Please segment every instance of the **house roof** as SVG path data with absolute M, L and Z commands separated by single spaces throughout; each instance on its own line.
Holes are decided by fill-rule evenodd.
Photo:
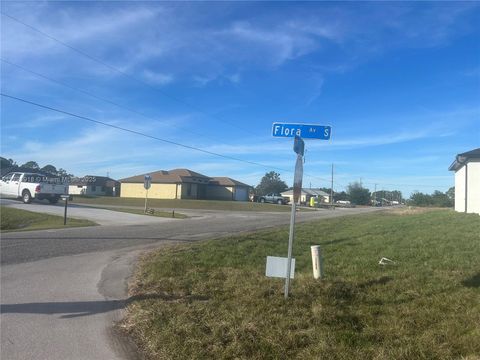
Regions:
M 205 184 L 209 182 L 210 178 L 206 176 L 196 172 L 186 169 L 174 169 L 169 171 L 161 170 L 154 172 L 147 174 L 151 176 L 152 183 L 205 183 Z M 143 183 L 145 178 L 146 174 L 142 174 L 126 178 L 120 180 L 121 183 Z
M 228 177 L 212 177 L 209 183 L 210 185 L 227 186 L 235 186 L 250 187 L 249 185 Z
M 458 154 L 453 162 L 450 166 L 448 170 L 451 171 L 457 171 L 466 164 L 469 160 L 474 159 L 480 159 L 480 148 L 478 148 L 473 150 L 459 154 Z
M 329 194 L 328 194 L 323 191 L 319 189 L 312 189 L 302 188 L 302 192 L 301 193 L 302 195 L 321 196 L 329 196 Z M 293 195 L 293 189 L 287 191 L 280 193 L 283 195 Z

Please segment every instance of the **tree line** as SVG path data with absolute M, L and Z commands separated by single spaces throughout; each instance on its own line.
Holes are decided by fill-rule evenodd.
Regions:
M 358 205 L 383 205 L 395 203 L 401 204 L 405 203 L 409 205 L 416 206 L 449 207 L 453 207 L 454 203 L 454 186 L 444 193 L 437 190 L 430 194 L 424 194 L 415 190 L 408 199 L 404 198 L 401 191 L 397 190 L 388 191 L 384 190 L 373 192 L 366 188 L 359 182 L 353 182 L 348 185 L 346 191 L 334 192 L 333 201 L 349 201 L 353 204 Z M 265 173 L 260 182 L 254 189 L 255 195 L 260 196 L 270 193 L 280 193 L 289 189 L 286 183 L 280 177 L 278 173 L 273 171 Z M 330 195 L 331 189 L 327 187 L 322 187 L 321 190 Z
M 65 169 L 61 168 L 57 169 L 54 165 L 48 164 L 42 167 L 35 161 L 29 161 L 19 166 L 13 159 L 7 159 L 3 157 L 0 157 L 0 167 L 2 170 L 2 176 L 4 168 L 9 172 L 13 172 L 17 171 L 24 172 L 28 171 L 41 173 L 46 175 L 50 175 L 56 177 L 66 177 L 73 178 L 75 175 L 68 173 Z

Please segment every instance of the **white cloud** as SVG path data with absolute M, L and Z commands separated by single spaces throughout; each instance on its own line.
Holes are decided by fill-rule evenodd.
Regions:
M 324 81 L 323 77 L 317 75 L 314 79 L 314 83 L 313 90 L 310 96 L 307 98 L 306 102 L 306 106 L 310 106 L 313 103 L 321 96 L 324 83 Z
M 229 37 L 233 37 L 234 42 L 240 41 L 243 46 L 239 49 L 244 49 L 246 45 L 251 48 L 251 52 L 257 56 L 254 57 L 260 56 L 268 61 L 274 66 L 282 65 L 285 61 L 297 58 L 313 51 L 318 48 L 318 44 L 315 39 L 303 33 L 281 28 L 277 29 L 265 29 L 246 22 L 238 22 L 233 24 L 231 28 L 224 32 Z
M 12 125 L 8 126 L 8 128 L 35 128 L 48 127 L 60 122 L 64 121 L 68 116 L 60 115 L 41 115 L 43 116 L 36 117 L 23 122 L 17 122 Z
M 93 39 L 98 43 L 124 43 L 122 36 L 146 21 L 155 17 L 156 13 L 142 8 L 126 9 L 122 8 L 111 11 L 94 11 L 81 14 L 76 11 L 63 10 L 50 7 L 46 8 L 40 8 L 34 11 L 27 6 L 22 12 L 17 9 L 18 13 L 10 14 L 7 8 L 6 13 L 23 22 L 54 38 L 73 46 L 77 46 L 86 43 L 91 46 Z M 8 17 L 2 15 L 2 39 L 2 52 L 7 58 L 14 59 L 70 51 L 53 40 L 40 34 L 36 31 L 23 25 Z
M 161 73 L 148 70 L 144 70 L 143 72 L 143 76 L 148 82 L 153 84 L 156 85 L 166 85 L 170 83 L 175 79 L 172 75 L 168 74 Z
M 255 8 L 254 4 L 211 4 L 208 12 L 199 4 L 183 2 L 181 6 L 151 4 L 92 3 L 76 6 L 6 4 L 2 9 L 23 21 L 128 73 L 135 74 L 161 86 L 180 78 L 190 78 L 203 87 L 215 79 L 226 79 L 233 83 L 239 83 L 245 64 L 275 69 L 291 61 L 313 53 L 326 55 L 310 66 L 322 72 L 343 71 L 373 56 L 393 48 L 438 46 L 450 42 L 457 34 L 468 32 L 472 26 L 470 21 L 464 21 L 477 5 L 463 2 L 423 6 L 415 4 L 346 3 L 290 6 L 286 11 L 281 7 L 269 7 L 269 11 L 257 8 L 258 14 L 246 17 L 234 11 Z M 47 70 L 52 58 L 63 58 L 55 72 L 65 72 L 73 67 L 80 71 L 111 77 L 113 72 L 89 60 L 84 59 L 77 53 L 7 18 L 2 15 L 2 55 L 13 61 L 39 62 Z M 161 66 L 162 71 L 150 71 L 153 61 Z M 320 90 L 313 92 L 307 103 L 314 101 L 319 94 Z M 224 16 L 219 21 L 218 12 Z M 333 55 L 335 60 L 326 60 Z
M 227 74 L 223 74 L 221 72 L 217 72 L 204 75 L 194 75 L 192 78 L 196 87 L 204 87 L 210 84 L 215 83 L 221 85 L 226 83 L 230 83 L 235 85 L 240 83 L 242 79 L 242 75 L 239 73 Z
M 204 87 L 218 80 L 218 79 L 221 75 L 218 73 L 210 73 L 212 74 L 199 75 L 195 75 L 192 77 L 194 82 L 194 85 L 198 87 Z

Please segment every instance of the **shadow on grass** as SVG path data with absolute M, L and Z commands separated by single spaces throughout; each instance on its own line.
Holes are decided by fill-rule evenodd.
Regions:
M 462 285 L 464 285 L 466 287 L 479 288 L 480 286 L 480 273 L 478 273 L 467 279 L 466 278 L 463 282 L 462 280 Z
M 0 304 L 0 313 L 5 314 L 41 314 L 48 315 L 63 314 L 59 317 L 65 319 L 99 314 L 124 308 L 132 302 L 145 300 L 158 299 L 169 301 L 176 301 L 180 300 L 193 301 L 207 301 L 208 297 L 200 295 L 189 295 L 183 296 L 160 294 L 148 294 L 144 295 L 137 295 L 121 300 L 102 300 L 94 301 L 60 302 L 27 303 L 15 304 Z
M 324 242 L 322 242 L 319 244 L 325 246 L 329 245 L 333 245 L 346 242 L 345 246 L 346 245 L 358 245 L 353 243 L 353 242 L 361 239 L 367 237 L 376 235 L 373 233 L 365 233 L 360 235 L 349 237 L 341 238 L 328 241 Z
M 349 237 L 347 238 L 342 238 L 328 241 L 324 242 L 321 242 L 320 245 L 325 246 L 334 245 L 340 243 L 347 242 L 346 245 L 351 245 L 351 243 L 348 243 L 356 239 Z
M 373 279 L 359 284 L 358 287 L 361 288 L 366 288 L 377 285 L 384 285 L 389 282 L 393 280 L 393 278 L 389 276 L 383 276 L 377 279 Z

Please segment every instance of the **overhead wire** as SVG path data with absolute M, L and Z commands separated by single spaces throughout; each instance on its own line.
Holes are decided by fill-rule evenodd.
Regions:
M 55 79 L 49 77 L 45 75 L 29 69 L 25 68 L 25 67 L 7 60 L 0 57 L 1 61 L 18 68 L 24 71 L 47 80 L 56 84 L 81 93 L 91 97 L 98 100 L 108 103 L 122 109 L 141 116 L 150 120 L 157 121 L 159 120 L 154 118 L 136 110 L 117 103 L 108 99 L 104 98 L 82 89 L 78 88 L 72 86 Z M 195 135 L 205 137 L 211 140 L 215 140 L 214 139 L 205 134 L 200 133 L 189 129 L 168 123 L 162 123 L 168 126 L 177 128 Z
M 4 93 L 0 93 L 1 96 L 25 103 L 73 117 L 94 123 L 141 136 L 173 145 L 200 152 L 210 155 L 226 159 L 244 163 L 261 167 L 265 169 L 272 169 L 291 173 L 294 171 L 291 170 L 280 168 L 265 164 L 238 158 L 218 153 L 188 145 L 151 135 L 145 133 L 120 126 L 111 124 L 67 111 L 59 109 L 21 98 Z M 377 185 L 408 186 L 416 186 L 421 187 L 425 185 L 407 184 L 395 184 L 379 183 L 378 181 Z M 305 173 L 304 175 L 310 178 L 326 181 L 326 179 Z M 346 186 L 336 181 L 333 183 L 337 185 L 337 191 L 334 186 L 334 191 L 338 193 L 338 186 L 339 186 L 346 189 Z M 426 185 L 431 187 L 435 187 L 437 186 L 432 186 Z
M 150 139 L 159 141 L 173 145 L 200 152 L 210 155 L 226 159 L 240 162 L 261 167 L 265 169 L 270 169 L 292 173 L 293 171 L 291 170 L 280 168 L 256 162 L 238 158 L 231 156 L 222 154 L 177 142 L 151 135 L 124 127 L 93 119 L 92 118 L 76 114 L 32 101 L 4 93 L 0 93 L 1 96 L 32 105 L 52 111 L 87 121 L 112 128 L 148 138 Z M 304 175 L 314 179 L 322 179 L 305 173 Z
M 96 95 L 82 89 L 76 88 L 52 78 L 40 73 L 33 71 L 22 66 L 9 61 L 0 57 L 0 60 L 10 65 L 17 67 L 22 70 L 57 84 L 78 92 L 82 93 L 98 100 L 100 100 L 110 104 L 126 110 L 139 115 L 145 118 L 152 120 L 157 120 L 153 118 L 135 110 L 122 105 L 105 98 Z M 316 180 L 327 181 L 327 179 L 322 178 L 312 175 L 305 173 L 304 175 Z M 212 140 L 217 140 L 208 136 L 192 131 L 188 131 L 191 133 L 196 135 L 203 136 Z M 265 164 L 265 167 L 283 171 L 292 172 L 289 170 L 283 169 L 269 166 Z M 177 126 L 171 125 L 171 126 L 187 131 L 187 130 Z
M 69 49 L 89 59 L 102 65 L 115 72 L 155 90 L 171 100 L 191 108 L 200 113 L 206 116 L 251 134 L 252 132 L 226 120 L 213 115 L 196 106 L 176 97 L 172 96 L 161 89 L 118 68 L 67 43 L 3 11 L 0 11 L 0 14 L 34 31 L 51 40 L 56 42 Z M 292 171 L 275 167 L 209 151 L 199 148 L 152 136 L 129 129 L 120 127 L 50 107 L 25 100 L 2 93 L 2 95 L 20 101 L 79 118 L 133 133 L 138 135 L 142 135 L 157 140 L 198 151 L 232 160 L 239 161 L 266 168 L 290 172 Z M 0 59 L 3 61 L 35 75 L 95 98 L 149 119 L 154 119 L 135 110 L 83 90 L 71 86 L 33 71 L 4 59 Z M 402 184 L 376 183 L 380 185 L 418 187 L 436 187 L 432 185 Z M 305 174 L 306 176 L 324 181 L 328 181 L 327 179 Z M 184 129 L 185 130 L 196 135 L 208 137 L 207 135 Z M 338 187 L 346 188 L 345 185 L 335 181 Z M 166 124 L 170 126 L 175 125 Z
M 5 11 L 0 11 L 1 14 L 10 19 L 29 28 L 45 37 L 50 39 L 75 52 L 85 57 L 106 67 L 112 71 L 116 72 L 126 77 L 144 85 L 158 92 L 169 99 L 188 107 L 206 116 L 226 124 L 250 134 L 254 134 L 253 132 L 246 129 L 224 119 L 211 114 L 198 107 L 183 100 L 167 93 L 158 87 L 151 84 L 124 71 L 115 67 L 96 57 L 91 55 L 86 52 L 75 47 L 47 33 L 4 12 Z
M 144 85 L 157 91 L 166 97 L 170 98 L 170 99 L 193 109 L 196 111 L 214 119 L 232 126 L 251 134 L 255 134 L 254 133 L 237 125 L 208 113 L 197 107 L 178 98 L 174 97 L 155 86 L 154 86 L 119 69 L 89 54 L 82 50 L 76 48 L 67 43 L 52 36 L 39 29 L 16 18 L 0 10 L 0 14 L 16 22 L 21 24 L 42 35 L 56 42 L 85 57 L 106 67 L 111 70 L 136 81 Z M 328 181 L 328 180 L 304 173 L 306 176 L 323 181 Z M 263 165 L 262 166 L 273 169 L 290 172 L 292 171 L 269 166 Z M 119 106 L 119 105 L 107 100 L 110 103 Z M 77 90 L 75 88 L 68 86 L 69 88 Z M 84 90 L 80 92 L 87 93 Z M 101 98 L 95 95 L 97 99 Z M 237 159 L 233 157 L 229 157 L 232 159 Z M 46 76 L 38 75 L 46 78 Z M 55 81 L 59 84 L 61 82 Z

